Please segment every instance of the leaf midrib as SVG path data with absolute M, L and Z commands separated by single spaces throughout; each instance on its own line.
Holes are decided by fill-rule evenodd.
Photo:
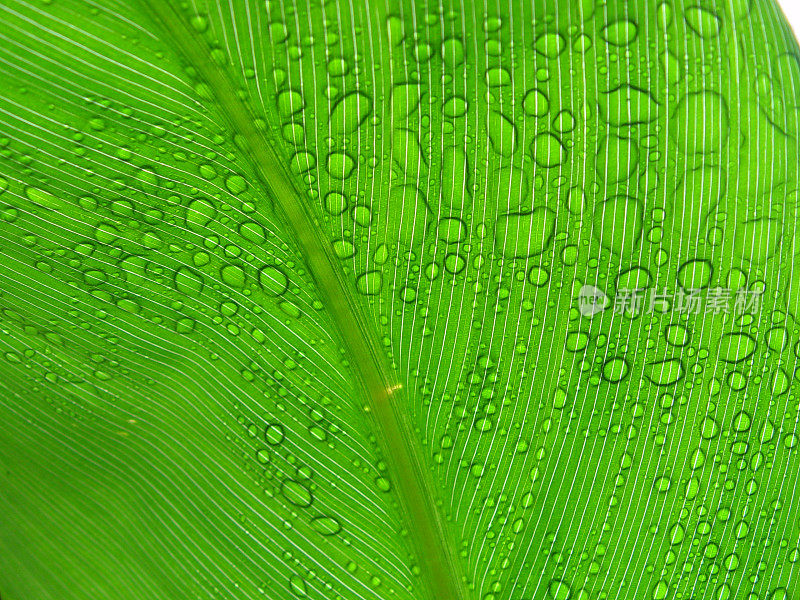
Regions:
M 354 376 L 366 399 L 372 418 L 374 432 L 392 473 L 396 491 L 412 538 L 424 585 L 431 597 L 437 600 L 463 600 L 466 595 L 458 563 L 431 493 L 431 484 L 422 466 L 421 448 L 412 436 L 406 412 L 408 395 L 379 345 L 373 327 L 361 309 L 352 284 L 338 267 L 330 246 L 323 237 L 313 207 L 308 205 L 268 139 L 255 125 L 255 119 L 247 104 L 239 96 L 228 73 L 212 61 L 206 44 L 168 0 L 140 0 L 143 7 L 168 40 L 175 43 L 180 54 L 196 71 L 200 80 L 205 83 L 236 138 L 243 153 L 251 165 L 261 187 L 274 200 L 281 216 L 294 237 L 324 305 L 335 323 L 340 339 L 351 357 Z

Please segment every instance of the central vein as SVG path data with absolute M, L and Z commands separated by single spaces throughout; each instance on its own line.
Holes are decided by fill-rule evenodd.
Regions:
M 187 18 L 167 0 L 141 0 L 149 14 L 209 88 L 222 114 L 245 148 L 245 153 L 262 187 L 274 198 L 304 257 L 306 265 L 315 282 L 322 300 L 336 324 L 341 339 L 352 359 L 358 385 L 365 395 L 373 418 L 376 436 L 392 470 L 401 505 L 407 519 L 427 591 L 433 600 L 465 600 L 466 594 L 458 566 L 422 467 L 419 445 L 412 437 L 406 413 L 409 398 L 378 344 L 373 325 L 366 318 L 356 298 L 352 284 L 339 269 L 330 246 L 321 234 L 312 207 L 308 206 L 273 146 L 255 125 L 251 109 L 240 99 L 229 73 L 212 61 L 208 46 L 190 26 Z

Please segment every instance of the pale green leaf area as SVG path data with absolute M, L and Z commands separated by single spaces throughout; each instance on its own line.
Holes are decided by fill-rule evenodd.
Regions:
M 0 5 L 0 596 L 5 600 L 393 600 L 786 600 L 799 597 L 800 495 L 798 183 L 800 54 L 792 33 L 772 0 L 589 0 L 513 2 L 164 0 L 1 0 Z M 633 289 L 645 300 L 622 302 Z

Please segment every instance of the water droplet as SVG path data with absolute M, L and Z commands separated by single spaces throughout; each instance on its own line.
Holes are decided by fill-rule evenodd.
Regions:
M 665 476 L 662 476 L 655 479 L 654 488 L 658 493 L 664 493 L 668 492 L 671 486 L 671 481 L 669 477 Z
M 652 600 L 665 600 L 668 596 L 669 591 L 669 587 L 667 583 L 663 580 L 659 580 L 653 588 L 652 595 Z
M 506 157 L 510 156 L 516 151 L 517 143 L 517 133 L 516 126 L 505 116 L 499 113 L 493 113 L 489 114 L 488 125 L 488 133 L 492 149 L 499 154 Z
M 332 215 L 340 215 L 347 209 L 348 203 L 347 199 L 341 192 L 329 192 L 325 197 L 324 202 L 325 210 Z
M 621 127 L 652 122 L 657 116 L 658 104 L 648 91 L 633 86 L 629 84 L 622 84 L 617 87 L 600 95 L 599 100 L 601 114 L 607 122 L 614 126 Z
M 269 294 L 276 296 L 282 295 L 288 289 L 288 278 L 284 272 L 277 267 L 267 266 L 262 269 L 259 273 L 259 283 L 263 290 Z
M 442 111 L 445 117 L 456 118 L 463 116 L 468 112 L 469 104 L 467 100 L 460 96 L 453 96 L 444 103 Z
M 703 91 L 694 93 L 687 93 L 680 100 L 670 124 L 671 137 L 675 140 L 678 150 L 686 154 L 719 152 L 727 141 L 728 133 L 728 110 L 727 103 L 719 93 L 710 91 Z M 698 128 L 703 131 L 704 135 L 697 135 Z
M 601 178 L 611 183 L 621 182 L 631 178 L 639 165 L 639 151 L 636 143 L 632 139 L 624 138 L 613 134 L 605 137 L 598 147 L 595 162 L 596 171 Z
M 466 226 L 462 220 L 458 218 L 445 218 L 439 221 L 437 229 L 437 234 L 440 240 L 444 241 L 446 243 L 460 243 L 466 238 L 467 232 Z
M 466 259 L 459 254 L 455 253 L 451 253 L 445 256 L 444 266 L 446 271 L 452 274 L 457 274 L 461 272 L 466 266 Z
M 602 370 L 603 378 L 610 383 L 617 383 L 623 380 L 627 375 L 629 371 L 629 367 L 627 361 L 621 357 L 614 357 L 607 360 L 604 364 Z
M 307 590 L 305 581 L 299 576 L 295 574 L 289 578 L 289 590 L 291 594 L 295 597 L 303 598 L 307 597 Z
M 243 222 L 239 227 L 239 234 L 245 239 L 256 244 L 262 244 L 266 239 L 266 233 L 263 227 L 258 223 L 251 221 Z
M 70 204 L 50 193 L 39 188 L 33 187 L 27 187 L 25 190 L 25 195 L 30 201 L 39 206 L 47 209 L 63 211 L 69 208 Z
M 237 175 L 232 175 L 226 178 L 225 184 L 227 188 L 231 193 L 236 195 L 240 194 L 244 192 L 248 189 L 248 185 L 246 181 L 243 176 Z
M 222 281 L 227 285 L 237 288 L 244 287 L 245 281 L 245 275 L 244 271 L 241 267 L 234 265 L 227 265 L 221 269 L 220 274 Z
M 682 543 L 685 537 L 685 529 L 683 525 L 679 523 L 675 523 L 670 530 L 669 535 L 670 545 L 676 545 Z
M 285 499 L 292 504 L 302 507 L 307 507 L 311 505 L 313 501 L 313 496 L 310 490 L 302 484 L 294 480 L 288 479 L 283 482 L 281 487 L 281 491 Z
M 203 33 L 207 30 L 208 26 L 208 21 L 206 17 L 197 13 L 196 15 L 192 16 L 190 20 L 190 24 L 195 31 L 199 33 Z
M 549 583 L 547 591 L 548 591 L 548 596 L 553 600 L 570 600 L 572 593 L 570 586 L 565 581 L 558 579 L 552 579 Z
M 528 276 L 528 282 L 536 286 L 541 287 L 547 284 L 549 280 L 550 276 L 548 271 L 541 267 L 537 266 L 533 266 L 529 271 Z
M 580 331 L 572 331 L 567 334 L 565 345 L 565 350 L 572 352 L 578 352 L 584 350 L 588 344 L 589 340 L 589 336 L 586 332 Z
M 277 424 L 271 424 L 266 426 L 265 433 L 265 439 L 269 444 L 273 445 L 277 445 L 281 443 L 284 439 L 284 434 L 283 427 Z
M 756 347 L 756 340 L 748 334 L 744 333 L 727 333 L 721 338 L 717 347 L 719 358 L 724 361 L 733 363 L 745 360 L 751 356 L 755 351 Z
M 533 211 L 522 213 L 512 213 L 503 215 L 498 219 L 495 231 L 495 246 L 502 255 L 508 257 L 527 257 L 541 254 L 551 243 L 555 227 L 555 212 L 545 207 L 537 207 Z
M 382 287 L 383 279 L 382 273 L 376 270 L 372 270 L 364 273 L 357 278 L 356 283 L 357 289 L 359 293 L 370 296 L 380 293 Z
M 739 411 L 734 417 L 732 426 L 734 431 L 739 433 L 749 431 L 752 421 L 752 420 L 749 414 L 745 411 Z
M 671 345 L 681 347 L 687 345 L 689 338 L 689 332 L 685 326 L 681 324 L 670 324 L 665 329 L 665 340 Z
M 608 199 L 598 204 L 594 216 L 594 231 L 601 245 L 619 254 L 626 255 L 632 253 L 638 245 L 641 238 L 643 214 L 643 208 L 639 201 L 629 196 L 619 195 Z
M 332 108 L 330 118 L 330 123 L 331 133 L 335 135 L 350 134 L 356 131 L 366 120 L 370 114 L 372 109 L 372 101 L 370 97 L 361 92 L 353 92 L 341 98 Z
M 319 533 L 326 536 L 335 535 L 341 531 L 341 526 L 339 522 L 336 518 L 327 516 L 319 516 L 311 520 L 312 527 Z
M 677 358 L 672 358 L 646 365 L 645 370 L 645 375 L 652 384 L 661 386 L 672 385 L 681 379 L 684 374 L 684 369 L 681 360 Z
M 624 46 L 632 43 L 636 38 L 638 29 L 635 23 L 629 20 L 624 19 L 613 22 L 606 26 L 601 31 L 601 37 L 607 42 L 612 45 L 619 46 Z
M 709 260 L 691 260 L 682 264 L 678 272 L 678 282 L 681 287 L 686 290 L 696 290 L 704 288 L 710 284 L 713 273 L 713 268 Z
M 421 99 L 423 92 L 421 84 L 415 83 L 406 83 L 395 86 L 392 91 L 392 99 L 391 110 L 392 118 L 397 122 L 405 120 L 409 117 L 409 115 L 416 111 Z
M 355 160 L 348 154 L 344 152 L 333 152 L 328 155 L 326 167 L 330 176 L 337 179 L 346 179 L 352 174 L 355 168 L 356 164 Z
M 448 67 L 453 68 L 458 66 L 464 62 L 465 54 L 463 43 L 458 38 L 448 38 L 442 42 L 442 46 L 441 51 L 443 60 Z
M 704 417 L 700 424 L 700 430 L 701 436 L 705 439 L 712 439 L 718 435 L 719 431 L 719 425 L 713 418 L 709 417 Z
M 392 138 L 392 157 L 397 161 L 409 180 L 416 181 L 420 176 L 421 170 L 427 166 L 416 132 L 404 128 L 400 128 L 393 131 Z
M 549 109 L 549 102 L 547 97 L 544 92 L 535 88 L 528 91 L 523 100 L 523 109 L 526 114 L 530 116 L 539 117 L 546 115 Z
M 566 46 L 566 39 L 559 33 L 550 32 L 539 35 L 535 42 L 535 48 L 539 53 L 548 58 L 553 59 L 557 58 L 564 50 Z
M 576 125 L 576 119 L 570 110 L 566 109 L 559 111 L 553 120 L 553 129 L 559 133 L 568 133 L 573 131 Z
M 455 210 L 460 211 L 471 206 L 472 200 L 470 191 L 469 176 L 470 172 L 468 158 L 465 150 L 461 147 L 445 148 L 442 157 L 442 167 L 440 176 L 442 201 L 444 205 Z
M 555 388 L 553 395 L 553 407 L 559 410 L 563 409 L 567 404 L 568 400 L 568 396 L 566 392 L 561 388 Z
M 531 144 L 531 154 L 539 167 L 548 168 L 557 167 L 565 162 L 567 158 L 567 150 L 559 138 L 555 135 L 551 133 L 540 133 L 534 139 Z
M 279 93 L 277 100 L 277 105 L 280 116 L 284 118 L 287 118 L 304 108 L 305 104 L 302 94 L 295 90 L 287 90 Z
M 333 241 L 333 250 L 337 258 L 342 259 L 350 258 L 356 254 L 356 249 L 353 243 L 345 239 L 341 239 Z
M 290 164 L 292 171 L 296 174 L 301 174 L 312 170 L 316 165 L 316 157 L 313 153 L 305 151 L 297 151 L 292 157 Z
M 186 267 L 181 267 L 175 272 L 174 282 L 175 288 L 180 292 L 189 296 L 194 297 L 199 296 L 203 288 L 203 281 L 199 274 Z
M 721 18 L 708 9 L 700 6 L 693 6 L 686 9 L 684 13 L 687 25 L 693 33 L 704 39 L 710 39 L 718 36 L 721 30 L 722 22 Z
M 511 82 L 511 75 L 509 71 L 502 67 L 495 67 L 487 70 L 485 74 L 485 80 L 488 87 L 497 87 L 509 85 Z

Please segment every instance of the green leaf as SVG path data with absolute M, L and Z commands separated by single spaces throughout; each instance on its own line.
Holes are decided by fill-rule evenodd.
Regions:
M 629 598 L 789 598 L 796 592 L 798 448 L 797 170 L 800 61 L 797 45 L 774 2 L 543 2 L 501 5 L 353 2 L 7 0 L 0 5 L 0 588 L 3 600 L 191 598 L 499 600 Z

